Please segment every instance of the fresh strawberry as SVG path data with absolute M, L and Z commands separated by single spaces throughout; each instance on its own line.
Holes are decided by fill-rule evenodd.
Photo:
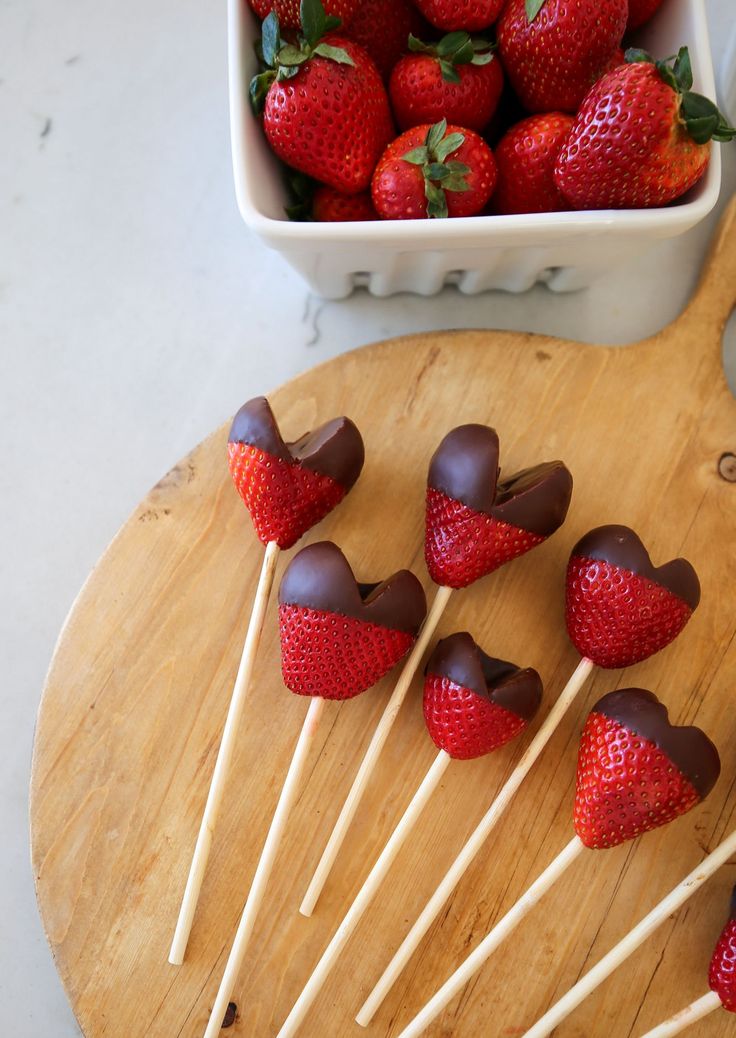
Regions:
M 289 443 L 283 440 L 268 401 L 261 397 L 247 402 L 236 414 L 229 434 L 228 455 L 230 472 L 238 492 L 250 513 L 259 539 L 264 543 L 275 541 L 283 549 L 291 547 L 304 533 L 332 510 L 352 487 L 360 474 L 364 459 L 363 441 L 354 423 L 345 417 L 333 420 Z
M 690 91 L 692 76 L 687 48 L 682 48 L 672 67 L 668 62 L 653 62 L 643 51 L 627 51 L 627 63 L 606 74 L 588 93 L 558 159 L 555 175 L 556 185 L 575 209 L 612 209 L 663 206 L 681 196 L 701 178 L 710 160 L 711 138 L 720 142 L 735 138 L 736 130 L 727 124 L 712 101 Z
M 629 11 L 627 25 L 627 30 L 630 31 L 635 29 L 650 19 L 662 5 L 663 0 L 629 0 Z
M 730 914 L 728 921 L 721 934 L 710 962 L 709 973 L 709 987 L 718 995 L 724 1008 L 730 1012 L 736 1012 L 736 886 L 732 895 Z
M 249 4 L 262 22 L 269 14 L 274 13 L 283 27 L 289 29 L 297 29 L 301 27 L 300 4 L 299 0 L 248 0 Z M 362 0 L 324 0 L 326 14 L 339 19 L 344 26 L 350 24 Z
M 313 199 L 312 212 L 314 220 L 321 222 L 360 221 L 376 220 L 376 214 L 372 204 L 370 193 L 366 192 L 355 195 L 346 195 L 332 188 L 324 186 L 316 189 Z
M 419 126 L 405 132 L 387 147 L 376 166 L 371 185 L 373 204 L 379 216 L 384 219 L 413 219 L 470 216 L 480 212 L 486 205 L 495 187 L 496 177 L 495 162 L 490 148 L 474 131 L 448 125 L 443 120 L 437 124 Z
M 508 0 L 498 23 L 498 45 L 505 70 L 524 107 L 532 112 L 564 111 L 574 113 L 593 84 L 609 64 L 613 54 L 620 45 L 624 33 L 628 11 L 628 0 L 541 0 Z
M 318 542 L 298 552 L 285 571 L 279 590 L 279 614 L 283 678 L 287 687 L 296 694 L 335 699 L 352 698 L 370 687 L 392 668 L 411 648 L 426 614 L 426 600 L 420 582 L 408 571 L 403 569 L 379 584 L 358 584 L 347 560 L 338 547 L 330 542 Z
M 400 128 L 406 130 L 422 124 L 438 122 L 442 119 L 469 129 L 480 131 L 489 123 L 496 109 L 503 87 L 503 75 L 500 64 L 487 40 L 473 39 L 465 32 L 454 32 L 431 44 L 423 43 L 413 35 L 409 39 L 409 47 L 412 53 L 404 56 L 394 67 L 389 84 L 389 93 L 395 117 Z
M 250 93 L 254 110 L 263 112 L 263 127 L 272 150 L 286 164 L 346 194 L 359 193 L 368 187 L 376 162 L 393 135 L 393 125 L 386 91 L 376 67 L 365 51 L 353 41 L 329 32 L 334 21 L 326 16 L 320 0 L 302 0 L 303 29 L 297 45 L 282 42 L 277 17 L 273 13 L 264 21 L 261 45 L 264 62 L 270 68 L 252 79 Z
M 426 23 L 417 10 L 408 0 L 363 0 L 352 19 L 349 28 L 345 34 L 365 49 L 376 64 L 383 79 L 387 82 L 395 64 L 406 51 L 408 37 L 413 34 L 421 34 L 425 29 Z
M 593 849 L 610 848 L 670 822 L 695 806 L 708 795 L 719 775 L 720 763 L 717 751 L 706 735 L 697 727 L 678 727 L 670 724 L 666 709 L 651 692 L 641 689 L 626 689 L 607 694 L 593 707 L 582 733 L 579 750 L 573 822 L 576 833 L 586 847 Z
M 456 428 L 445 436 L 431 460 L 428 475 L 426 510 L 425 557 L 430 576 L 435 583 L 455 588 L 464 587 L 540 544 L 563 524 L 572 494 L 572 476 L 561 461 L 542 464 L 499 480 L 499 445 L 496 430 L 480 425 L 464 425 Z
M 578 651 L 597 665 L 609 669 L 630 666 L 647 658 L 668 645 L 683 629 L 699 602 L 701 589 L 694 568 L 685 559 L 677 559 L 655 568 L 644 546 L 635 532 L 624 526 L 608 525 L 591 530 L 573 548 L 567 569 L 566 588 L 566 620 L 569 636 Z
M 424 17 L 435 27 L 446 31 L 461 30 L 472 32 L 488 28 L 496 21 L 503 7 L 505 0 L 413 0 Z
M 500 141 L 494 152 L 498 168 L 498 182 L 492 201 L 493 212 L 500 214 L 535 213 L 561 211 L 571 208 L 555 185 L 553 177 L 556 162 L 562 146 L 573 124 L 572 116 L 562 113 L 550 113 L 530 116 L 513 126 Z
M 456 759 L 469 759 L 484 755 L 504 745 L 525 730 L 541 702 L 542 686 L 538 673 L 532 669 L 521 669 L 513 664 L 487 656 L 476 644 L 468 632 L 460 632 L 440 641 L 426 666 L 423 705 L 426 726 L 435 745 Z

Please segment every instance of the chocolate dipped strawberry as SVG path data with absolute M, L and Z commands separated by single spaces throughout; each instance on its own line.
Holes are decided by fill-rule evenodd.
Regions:
M 292 442 L 284 442 L 268 401 L 262 396 L 249 401 L 237 412 L 229 433 L 228 446 L 229 469 L 237 490 L 251 515 L 258 537 L 263 543 L 276 542 L 282 550 L 289 548 L 309 529 L 336 507 L 358 479 L 364 462 L 364 446 L 359 431 L 352 421 L 345 417 L 335 418 Z
M 690 810 L 706 797 L 715 784 L 720 772 L 719 752 L 700 728 L 675 726 L 669 722 L 667 710 L 652 692 L 634 688 L 609 693 L 595 704 L 586 722 L 581 738 L 578 760 L 574 814 L 574 831 L 586 847 L 593 849 L 609 848 L 666 824 Z
M 469 759 L 481 756 L 501 747 L 524 731 L 538 709 L 542 694 L 542 684 L 538 673 L 530 668 L 522 669 L 511 663 L 485 655 L 468 632 L 459 632 L 439 642 L 428 662 L 425 673 L 423 708 L 427 729 L 435 745 L 455 759 Z
M 718 995 L 724 1009 L 730 1012 L 736 1012 L 736 887 L 734 887 L 731 901 L 729 918 L 720 936 L 713 953 L 710 963 L 708 976 L 710 989 Z
M 573 548 L 567 569 L 566 588 L 566 620 L 569 636 L 580 653 L 597 665 L 608 669 L 630 666 L 645 659 L 664 648 L 682 631 L 700 601 L 700 585 L 695 570 L 685 559 L 679 558 L 657 567 L 653 565 L 646 549 L 637 534 L 626 526 L 608 525 L 591 530 Z
M 396 664 L 411 648 L 426 614 L 426 600 L 421 584 L 410 571 L 401 570 L 379 583 L 358 583 L 345 556 L 335 544 L 325 541 L 308 546 L 297 553 L 285 571 L 279 590 L 279 617 L 283 676 L 286 686 L 295 694 L 342 700 L 354 697 L 374 684 Z
M 425 556 L 429 572 L 435 583 L 454 588 L 464 587 L 540 544 L 560 527 L 566 516 L 572 492 L 572 477 L 561 460 L 542 464 L 500 479 L 499 442 L 495 430 L 479 424 L 458 426 L 444 437 L 429 465 L 426 509 Z

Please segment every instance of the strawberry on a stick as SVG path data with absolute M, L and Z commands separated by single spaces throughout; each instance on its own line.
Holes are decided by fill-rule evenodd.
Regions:
M 497 431 L 477 423 L 457 427 L 444 437 L 429 463 L 425 518 L 425 558 L 431 578 L 439 587 L 417 642 L 404 667 L 370 743 L 299 910 L 307 917 L 312 914 L 413 678 L 454 589 L 465 587 L 544 542 L 565 521 L 572 492 L 572 477 L 562 462 L 546 463 L 500 479 L 499 446 Z
M 680 631 L 699 602 L 699 587 L 696 575 L 690 564 L 680 558 L 655 569 L 638 535 L 624 526 L 605 526 L 589 532 L 574 547 L 568 564 L 566 594 L 566 618 L 568 634 L 583 657 L 526 751 L 407 934 L 357 1016 L 357 1023 L 367 1026 L 466 871 L 490 835 L 597 664 L 603 668 L 628 666 L 643 660 L 669 643 Z M 465 529 L 464 514 L 460 516 L 460 528 Z M 467 537 L 474 535 L 472 525 L 467 530 Z
M 573 817 L 574 838 L 491 931 L 401 1034 L 399 1038 L 418 1038 L 585 849 L 594 850 L 608 849 L 670 822 L 697 806 L 711 792 L 721 770 L 717 749 L 699 728 L 671 726 L 666 709 L 651 692 L 641 689 L 628 689 L 609 693 L 594 705 L 581 736 Z
M 283 680 L 292 693 L 309 697 L 311 701 L 243 911 L 204 1036 L 217 1038 L 251 936 L 292 807 L 300 790 L 302 774 L 326 701 L 351 699 L 367 689 L 387 673 L 412 646 L 426 613 L 426 600 L 421 584 L 411 572 L 402 569 L 380 583 L 358 583 L 348 562 L 338 547 L 330 542 L 319 542 L 300 550 L 286 569 L 279 590 L 279 619 Z
M 541 700 L 542 686 L 538 673 L 486 655 L 467 632 L 460 632 L 440 641 L 427 664 L 424 689 L 424 715 L 429 733 L 439 752 L 312 973 L 276 1038 L 293 1038 L 374 897 L 451 761 L 475 758 L 499 749 L 524 731 L 538 709 Z
M 182 965 L 205 872 L 260 640 L 279 552 L 292 546 L 306 531 L 336 507 L 358 479 L 364 462 L 364 445 L 357 427 L 347 417 L 337 418 L 289 443 L 284 441 L 268 401 L 263 396 L 249 401 L 236 414 L 228 438 L 229 469 L 237 490 L 250 514 L 258 537 L 265 546 L 264 558 L 239 666 L 168 960 L 175 965 Z

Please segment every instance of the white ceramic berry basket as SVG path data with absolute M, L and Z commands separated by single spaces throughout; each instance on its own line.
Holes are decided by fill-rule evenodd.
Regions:
M 247 85 L 257 66 L 253 46 L 259 28 L 245 0 L 229 0 L 229 72 L 231 131 L 235 185 L 239 209 L 247 225 L 305 278 L 314 292 L 328 298 L 346 297 L 356 286 L 365 286 L 373 295 L 384 296 L 405 291 L 431 296 L 447 284 L 456 284 L 461 291 L 472 295 L 492 288 L 521 293 L 540 281 L 556 292 L 583 288 L 607 271 L 661 239 L 679 236 L 705 217 L 717 202 L 721 178 L 720 148 L 716 144 L 706 177 L 678 204 L 658 209 L 461 218 L 449 220 L 383 221 L 359 223 L 291 223 L 284 214 L 285 196 L 280 172 L 248 103 Z M 637 41 L 657 56 L 665 57 L 687 43 L 695 72 L 695 89 L 712 98 L 717 96 L 703 0 L 668 0 L 657 16 L 637 35 Z

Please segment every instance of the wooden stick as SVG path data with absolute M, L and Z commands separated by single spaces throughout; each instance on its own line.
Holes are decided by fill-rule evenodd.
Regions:
M 489 957 L 512 932 L 529 912 L 575 860 L 585 847 L 576 835 L 533 884 L 458 968 L 420 1012 L 400 1034 L 398 1038 L 417 1038 L 472 978 Z
M 736 829 L 676 887 L 602 959 L 585 975 L 527 1032 L 524 1038 L 543 1038 L 550 1033 L 692 895 L 736 852 Z
M 280 550 L 277 542 L 269 542 L 266 547 L 246 637 L 207 799 L 169 955 L 169 962 L 174 965 L 182 965 L 213 840 L 216 823 L 233 754 L 241 718 L 264 625 L 266 609 L 272 588 L 276 565 Z
M 704 1018 L 722 1005 L 720 998 L 715 992 L 712 991 L 698 999 L 666 1021 L 647 1032 L 641 1038 L 670 1038 L 684 1030 L 692 1024 Z
M 415 794 L 321 958 L 276 1038 L 293 1038 L 331 971 L 338 961 L 342 951 L 378 890 L 390 867 L 440 780 L 452 758 L 445 751 L 440 750 L 434 762 Z
M 545 721 L 528 747 L 484 817 L 473 832 L 404 940 L 356 1017 L 357 1023 L 366 1028 L 462 877 L 501 817 L 524 779 L 539 756 L 592 671 L 593 663 L 583 657 Z
M 339 816 L 299 909 L 302 915 L 309 917 L 313 912 L 376 765 L 377 761 L 422 658 L 452 593 L 452 588 L 440 586 L 416 642 L 403 668 L 400 676 L 373 736 Z
M 319 697 L 314 697 L 311 701 L 268 833 L 233 943 L 205 1033 L 204 1038 L 215 1038 L 219 1036 L 223 1021 L 254 926 L 291 809 L 300 789 L 301 777 L 326 701 Z

